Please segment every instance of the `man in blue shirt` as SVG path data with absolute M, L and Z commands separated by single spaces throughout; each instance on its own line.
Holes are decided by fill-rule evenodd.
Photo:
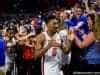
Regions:
M 71 20 L 72 24 L 69 26 L 72 30 L 73 29 L 74 32 L 77 37 L 82 41 L 84 39 L 82 37 L 85 32 L 86 34 L 90 31 L 89 30 L 87 22 L 87 16 L 85 16 L 83 15 L 83 11 L 81 10 L 84 10 L 80 7 L 75 7 L 77 8 L 73 8 L 75 9 L 73 15 L 72 19 Z M 72 69 L 70 70 L 79 71 L 87 70 L 83 68 L 85 68 L 84 65 L 87 64 L 87 61 L 83 60 L 82 55 L 83 55 L 83 51 L 85 50 L 80 49 L 76 44 L 75 42 L 74 42 L 71 48 L 72 48 L 72 61 L 71 62 L 72 66 L 71 64 Z
M 76 35 L 80 38 L 81 41 L 82 39 L 81 37 L 83 33 L 86 33 L 86 35 L 89 31 L 89 29 L 87 21 L 87 16 L 82 15 L 84 14 L 83 8 L 81 7 L 77 7 L 76 9 L 75 7 L 74 15 L 71 20 L 72 24 L 73 23 L 70 27 L 72 27 L 73 30 L 76 31 Z
M 6 46 L 5 48 L 5 42 L 2 36 L 2 33 L 0 31 L 0 75 L 4 75 L 4 74 L 3 70 L 4 72 L 5 60 L 5 50 Z

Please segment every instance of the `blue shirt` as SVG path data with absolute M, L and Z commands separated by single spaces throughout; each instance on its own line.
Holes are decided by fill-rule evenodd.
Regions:
M 83 22 L 83 25 L 79 28 L 80 30 L 81 31 L 86 34 L 90 33 L 89 32 L 89 29 L 87 21 L 87 16 L 80 15 L 82 16 L 78 17 L 80 18 L 78 19 L 75 17 L 74 16 L 71 20 L 72 24 L 73 22 L 72 27 L 77 26 L 77 25 L 79 22 Z M 83 40 L 82 37 L 83 34 L 80 32 L 76 32 L 76 35 L 80 38 L 78 39 Z
M 94 42 L 91 44 L 86 48 L 85 47 L 84 54 L 84 60 L 85 58 L 88 62 L 88 64 L 100 64 L 100 51 L 97 49 L 99 48 L 96 43 L 97 42 Z
M 0 66 L 3 66 L 5 63 L 5 52 L 6 46 L 5 48 L 5 43 L 4 39 L 0 36 Z
M 84 59 L 86 59 L 89 65 L 90 64 L 100 64 L 100 52 L 97 51 L 97 47 L 95 41 L 92 43 L 87 47 L 83 49 L 86 49 L 83 51 L 83 55 Z M 80 16 L 79 20 L 78 21 L 75 17 L 70 20 L 75 24 L 73 24 L 74 26 L 78 24 L 77 23 L 81 21 L 85 23 L 80 27 L 80 32 L 81 30 L 85 32 L 84 33 L 83 35 L 79 32 L 76 32 L 76 34 L 81 41 L 84 39 L 81 37 L 85 34 L 89 34 L 87 33 L 91 32 L 89 29 L 87 22 L 87 17 L 85 16 Z
M 65 20 L 64 22 L 64 26 L 65 28 L 69 27 L 74 26 L 73 22 L 70 21 L 72 20 Z

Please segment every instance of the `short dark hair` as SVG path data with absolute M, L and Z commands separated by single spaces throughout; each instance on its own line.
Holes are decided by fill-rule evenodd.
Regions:
M 47 16 L 45 20 L 46 24 L 51 20 L 54 19 L 57 19 L 59 22 L 59 19 L 54 15 L 49 15 L 48 18 Z

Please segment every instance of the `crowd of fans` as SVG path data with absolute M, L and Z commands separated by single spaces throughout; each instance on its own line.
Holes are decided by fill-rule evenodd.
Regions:
M 41 57 L 43 56 L 40 52 L 40 55 L 34 55 L 36 51 L 34 50 L 39 48 L 37 47 L 35 47 L 37 41 L 38 41 L 43 38 L 38 38 L 42 32 L 48 32 L 49 28 L 47 28 L 52 26 L 47 26 L 49 20 L 50 21 L 55 18 L 51 18 L 50 20 L 50 15 L 51 17 L 53 16 L 59 19 L 59 27 L 57 30 L 57 34 L 59 31 L 59 35 L 64 36 L 66 35 L 66 32 L 61 31 L 64 30 L 68 30 L 68 34 L 66 38 L 69 37 L 69 38 L 67 39 L 71 41 L 67 42 L 66 47 L 68 47 L 68 51 L 64 53 L 67 55 L 66 64 L 63 65 L 61 69 L 62 69 L 64 75 L 69 75 L 69 72 L 76 71 L 96 71 L 96 69 L 97 69 L 95 65 L 88 65 L 91 64 L 100 64 L 100 52 L 96 42 L 95 33 L 94 35 L 95 29 L 95 17 L 96 15 L 100 15 L 100 9 L 98 5 L 98 11 L 91 9 L 88 8 L 86 2 L 84 2 L 86 8 L 82 7 L 81 6 L 81 5 L 77 3 L 72 9 L 68 10 L 64 8 L 54 9 L 53 9 L 48 12 L 44 13 L 40 12 L 40 13 L 35 15 L 31 14 L 26 14 L 28 15 L 22 14 L 13 15 L 11 16 L 9 15 L 5 17 L 1 17 L 0 29 L 0 75 L 35 75 L 33 74 L 41 75 Z M 55 30 L 51 29 L 53 30 L 51 31 L 56 31 L 56 27 Z M 87 69 L 85 68 L 87 65 Z M 68 36 L 72 35 L 71 36 L 71 37 Z M 63 39 L 65 38 L 63 37 L 62 37 Z M 99 68 L 98 71 L 100 70 Z M 73 36 L 74 34 L 74 38 Z

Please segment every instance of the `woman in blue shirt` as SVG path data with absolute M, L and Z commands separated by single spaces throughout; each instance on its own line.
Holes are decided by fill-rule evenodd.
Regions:
M 96 40 L 93 29 L 94 23 L 94 19 L 95 19 L 93 14 L 89 14 L 88 17 L 88 21 L 87 19 L 88 23 L 89 31 L 88 31 L 86 35 L 86 33 L 82 33 L 81 37 L 82 39 L 83 40 L 78 39 L 80 38 L 75 35 L 75 42 L 78 47 L 82 49 L 83 49 L 83 53 L 82 58 L 86 60 L 87 61 L 87 65 L 86 66 L 88 69 L 88 71 L 100 71 L 100 69 L 98 69 L 99 67 L 98 68 L 94 65 L 100 64 L 100 52 L 98 46 L 97 48 Z
M 84 60 L 85 58 L 88 62 L 88 64 L 100 64 L 100 51 L 98 50 L 96 49 L 98 49 L 96 45 L 96 41 L 95 43 L 96 39 L 93 31 L 94 19 L 94 18 L 93 14 L 89 14 L 88 17 L 88 22 L 89 30 L 87 34 L 83 33 L 82 38 L 84 40 L 80 41 L 82 40 L 78 40 L 80 39 L 76 36 L 75 35 L 75 40 L 77 45 L 79 46 L 77 47 L 84 48 L 84 56 L 83 54 Z

